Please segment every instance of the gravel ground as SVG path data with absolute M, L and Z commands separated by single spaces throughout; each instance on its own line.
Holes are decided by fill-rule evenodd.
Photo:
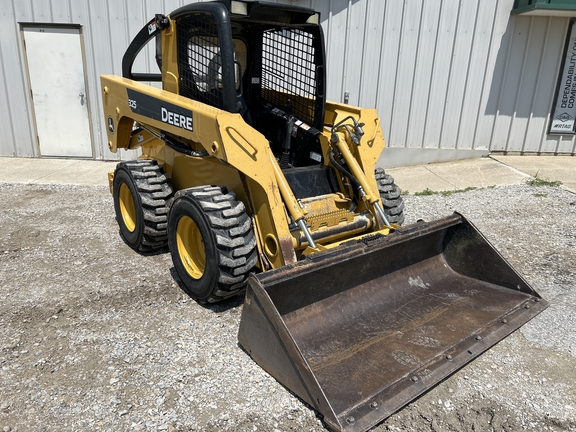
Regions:
M 177 431 L 207 430 L 320 431 L 325 429 L 317 414 L 259 368 L 237 344 L 237 332 L 242 306 L 242 297 L 206 308 L 189 299 L 179 287 L 168 253 L 141 256 L 129 249 L 119 237 L 111 197 L 106 187 L 5 184 L 0 185 L 0 306 L 0 431 L 160 430 Z M 377 426 L 374 430 L 459 431 L 576 430 L 576 229 L 576 195 L 559 187 L 516 185 L 469 191 L 446 196 L 405 196 L 407 223 L 438 218 L 457 210 L 470 219 L 551 304 L 545 312 L 420 398 Z

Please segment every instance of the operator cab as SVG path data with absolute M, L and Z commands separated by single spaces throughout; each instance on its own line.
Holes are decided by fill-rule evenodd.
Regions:
M 266 136 L 282 168 L 317 165 L 323 160 L 317 136 L 323 126 L 324 114 L 324 62 L 323 37 L 317 13 L 311 9 L 257 2 L 224 1 L 191 4 L 173 12 L 170 17 L 177 22 L 179 89 L 180 94 L 228 111 L 241 113 L 246 122 Z
M 177 92 L 181 95 L 229 112 L 240 113 L 246 122 L 264 135 L 294 191 L 299 198 L 334 192 L 333 176 L 325 166 L 318 136 L 324 125 L 325 97 L 325 68 L 324 41 L 318 13 L 311 9 L 297 6 L 250 1 L 218 0 L 220 1 L 194 3 L 177 9 L 168 17 L 158 15 L 148 26 L 149 32 L 141 36 L 149 41 L 157 37 L 157 47 L 161 48 L 161 30 L 170 26 L 170 20 L 175 21 L 177 44 Z M 138 74 L 132 74 L 128 49 L 123 63 L 124 77 L 136 79 Z M 323 186 L 312 190 L 301 190 L 309 181 Z M 157 63 L 162 67 L 162 52 L 157 49 Z M 132 50 L 132 61 L 140 48 Z

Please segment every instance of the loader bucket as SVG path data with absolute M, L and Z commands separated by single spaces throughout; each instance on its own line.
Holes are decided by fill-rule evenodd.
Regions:
M 435 385 L 511 333 L 546 308 L 547 304 L 492 246 L 476 228 L 462 216 L 456 214 L 430 223 L 417 223 L 390 234 L 311 255 L 296 264 L 250 277 L 239 332 L 239 342 L 254 360 L 281 383 L 322 414 L 328 427 L 337 431 L 366 431 Z

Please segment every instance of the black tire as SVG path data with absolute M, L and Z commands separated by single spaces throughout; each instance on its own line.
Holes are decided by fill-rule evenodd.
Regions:
M 156 161 L 145 159 L 122 162 L 117 165 L 114 175 L 113 188 L 113 195 L 116 218 L 120 228 L 121 236 L 130 247 L 139 252 L 150 252 L 166 246 L 167 242 L 167 219 L 170 202 L 173 196 L 173 190 L 166 175 Z
M 249 273 L 253 270 L 257 260 L 256 241 L 250 219 L 246 213 L 244 204 L 237 200 L 233 192 L 228 193 L 225 187 L 201 186 L 177 192 L 169 213 L 168 224 L 168 243 L 175 269 L 182 282 L 183 288 L 191 297 L 201 303 L 214 303 L 244 291 Z
M 375 176 L 384 211 L 390 222 L 398 225 L 402 225 L 405 219 L 404 212 L 404 203 L 401 194 L 400 188 L 395 184 L 392 176 L 385 173 L 384 169 L 380 168 L 376 168 L 375 172 Z

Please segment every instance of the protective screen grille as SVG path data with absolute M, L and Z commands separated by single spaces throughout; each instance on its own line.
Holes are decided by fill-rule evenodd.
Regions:
M 314 39 L 313 35 L 298 29 L 276 29 L 263 32 L 262 70 L 261 85 L 261 98 L 278 107 L 285 108 L 289 99 L 293 115 L 308 123 L 314 123 L 317 78 L 316 73 L 315 50 L 313 45 Z
M 178 63 L 180 79 L 179 90 L 181 95 L 219 108 L 223 108 L 222 85 L 222 65 L 217 34 L 217 27 L 214 17 L 210 14 L 195 14 L 182 19 L 178 22 Z

